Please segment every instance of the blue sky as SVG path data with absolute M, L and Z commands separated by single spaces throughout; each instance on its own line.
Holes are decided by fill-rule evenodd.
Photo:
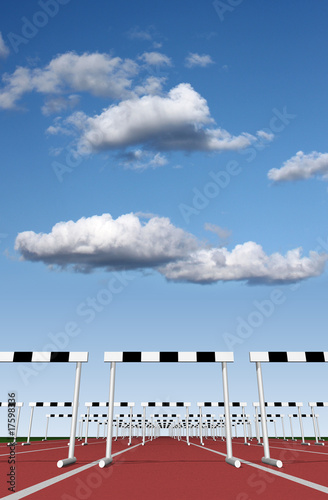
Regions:
M 255 369 L 248 361 L 248 351 L 287 350 L 326 350 L 328 229 L 326 224 L 328 155 L 326 143 L 327 117 L 327 56 L 326 5 L 319 1 L 300 1 L 296 7 L 281 1 L 263 5 L 259 0 L 234 2 L 128 2 L 82 1 L 20 2 L 3 7 L 0 44 L 1 180 L 2 187 L 0 224 L 2 323 L 2 350 L 44 350 L 70 323 L 78 334 L 67 338 L 64 350 L 90 352 L 90 361 L 83 368 L 80 402 L 107 399 L 109 367 L 103 363 L 103 352 L 109 350 L 234 350 L 236 363 L 229 367 L 231 399 L 242 401 L 257 401 Z M 119 367 L 117 377 L 117 400 L 213 400 L 222 399 L 220 367 Z M 286 367 L 264 367 L 267 400 L 325 401 L 325 367 L 295 365 Z M 0 368 L 23 401 L 71 399 L 73 382 L 66 384 L 66 377 L 73 377 L 73 367 L 63 367 L 59 374 L 52 366 L 25 376 L 9 365 Z M 3 385 L 0 400 L 6 400 L 7 387 Z M 302 380 L 302 391 L 295 384 L 296 375 Z M 247 334 L 240 337 L 242 323 Z

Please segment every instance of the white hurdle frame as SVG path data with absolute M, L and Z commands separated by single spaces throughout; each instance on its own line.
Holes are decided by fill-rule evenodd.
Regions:
M 109 402 L 86 402 L 85 405 L 87 408 L 87 417 L 85 435 L 85 440 L 82 446 L 84 445 L 88 445 L 87 439 L 88 439 L 88 423 L 90 411 L 91 406 L 92 407 L 108 407 L 109 409 Z M 132 414 L 133 408 L 136 404 L 133 402 L 114 402 L 113 406 L 116 407 L 129 407 L 130 409 L 130 437 L 128 445 L 130 446 L 131 445 L 132 437 Z
M 265 404 L 263 382 L 261 366 L 262 362 L 280 363 L 297 362 L 328 362 L 328 352 L 278 352 L 271 351 L 267 352 L 249 352 L 250 362 L 255 362 L 256 366 L 257 379 L 260 405 L 262 428 L 263 437 L 264 455 L 261 462 L 281 468 L 282 466 L 282 461 L 270 458 L 270 453 L 266 420 L 265 415 Z
M 215 363 L 220 362 L 222 365 L 222 372 L 223 390 L 225 406 L 225 413 L 227 422 L 230 422 L 229 398 L 227 368 L 227 363 L 234 362 L 234 356 L 233 352 L 104 352 L 104 362 L 110 362 L 110 380 L 107 439 L 106 446 L 106 455 L 99 463 L 99 467 L 102 468 L 112 463 L 112 432 L 113 410 L 115 383 L 115 370 L 117 362 L 152 362 L 156 363 L 169 362 L 198 362 Z M 229 464 L 239 468 L 241 464 L 240 460 L 232 456 L 232 448 L 230 427 L 228 424 L 227 439 L 226 437 L 227 453 L 225 461 Z
M 73 403 L 71 402 L 30 402 L 28 407 L 31 407 L 30 419 L 29 424 L 29 428 L 28 432 L 27 441 L 22 443 L 23 446 L 30 445 L 30 441 L 32 426 L 33 417 L 34 413 L 34 408 L 37 407 L 72 407 Z M 48 425 L 46 425 L 46 430 L 45 437 L 43 441 L 47 441 L 47 435 Z
M 61 351 L 59 352 L 0 352 L 0 362 L 15 363 L 19 362 L 62 363 L 76 363 L 75 380 L 73 402 L 73 413 L 70 436 L 68 457 L 69 458 L 57 461 L 57 467 L 61 468 L 72 464 L 76 462 L 76 458 L 74 457 L 76 430 L 78 414 L 79 396 L 82 363 L 88 362 L 88 352 L 67 352 Z
M 325 443 L 321 442 L 318 441 L 322 438 L 320 438 L 320 433 L 318 421 L 318 416 L 315 415 L 314 408 L 317 407 L 326 407 L 328 406 L 328 402 L 309 402 L 308 404 L 311 409 L 311 413 L 313 425 L 315 436 L 315 440 L 316 440 L 314 444 L 324 446 Z
M 189 402 L 143 402 L 142 401 L 141 406 L 143 409 L 143 436 L 142 445 L 146 444 L 145 443 L 145 432 L 146 424 L 145 426 L 146 418 L 146 408 L 149 407 L 185 407 L 186 409 L 187 420 L 186 437 L 187 444 L 190 445 L 189 438 L 188 418 L 189 412 L 189 408 L 191 407 L 191 403 Z M 180 440 L 179 438 L 178 436 L 178 440 Z

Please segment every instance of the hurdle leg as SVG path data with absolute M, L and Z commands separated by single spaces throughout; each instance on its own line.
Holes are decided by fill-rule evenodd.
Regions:
M 186 410 L 186 440 L 188 445 L 190 445 L 189 436 L 189 409 L 187 405 Z
M 203 439 L 202 424 L 202 407 L 199 407 L 199 431 L 200 443 L 203 447 L 204 445 Z
M 288 441 L 288 438 L 287 440 L 285 434 L 284 421 L 284 417 L 282 414 L 281 419 L 282 427 L 283 435 L 283 439 L 284 441 Z
M 21 444 L 24 445 L 30 445 L 30 440 L 32 425 L 33 416 L 34 410 L 34 406 L 31 406 L 31 412 L 30 416 L 29 427 L 27 441 Z
M 258 412 L 258 408 L 256 405 L 255 410 L 255 423 L 256 433 L 258 444 L 258 445 L 262 445 L 260 436 L 259 427 L 259 419 Z
M 17 416 L 15 429 L 14 440 L 12 443 L 8 443 L 11 445 L 14 443 L 15 445 L 17 442 L 18 427 L 19 423 L 21 407 L 19 406 L 17 406 L 18 410 Z
M 319 443 L 318 438 L 318 434 L 316 424 L 314 409 L 313 405 L 311 408 L 312 415 L 313 427 L 314 427 L 315 439 L 316 440 L 314 444 L 317 445 L 324 445 L 324 443 Z
M 232 452 L 231 426 L 230 416 L 229 397 L 228 385 L 227 368 L 227 363 L 222 361 L 222 374 L 223 388 L 224 402 L 225 416 L 226 438 L 226 443 L 227 455 L 225 460 L 228 464 L 232 465 L 237 468 L 241 467 L 241 461 L 233 457 Z
M 247 441 L 247 432 L 246 428 L 245 413 L 245 408 L 246 407 L 242 406 L 242 416 L 243 422 L 244 438 L 244 445 L 249 445 L 249 443 Z
M 290 422 L 291 438 L 293 442 L 294 440 L 294 438 L 292 424 L 292 417 L 293 416 L 289 415 Z
M 306 443 L 304 437 L 304 432 L 302 420 L 301 408 L 299 406 L 298 408 L 299 422 L 300 426 L 302 441 L 301 445 L 305 445 L 309 446 L 310 444 L 311 443 Z
M 69 454 L 67 459 L 59 460 L 56 465 L 60 468 L 72 464 L 76 462 L 76 458 L 74 456 L 75 442 L 77 422 L 79 401 L 79 395 L 81 375 L 81 371 L 82 363 L 77 361 L 76 366 L 76 372 L 74 392 L 73 403 L 73 408 L 71 425 L 71 429 L 69 447 Z
M 111 361 L 110 368 L 110 380 L 109 403 L 108 410 L 107 429 L 106 452 L 106 457 L 100 460 L 99 465 L 100 468 L 103 468 L 108 465 L 112 463 L 113 460 L 111 454 L 112 448 L 113 426 L 114 397 L 115 385 L 115 373 L 116 363 Z
M 261 363 L 256 361 L 256 368 L 258 387 L 260 407 L 263 438 L 264 453 L 264 457 L 262 457 L 262 462 L 276 467 L 281 468 L 283 464 L 280 460 L 270 458 L 270 454 L 269 445 L 267 425 L 266 418 L 265 401 L 264 396 L 263 381 L 261 367 Z
M 317 415 L 316 417 L 316 421 L 318 432 L 318 436 L 319 440 L 323 441 L 323 439 L 321 439 L 320 431 L 319 426 L 319 419 L 318 421 L 319 417 Z
M 89 418 L 90 408 L 88 405 L 87 410 L 86 424 L 85 435 L 85 440 L 83 444 L 82 442 L 82 446 L 88 445 L 88 441 L 87 443 L 88 438 L 88 434 Z
M 130 446 L 132 442 L 132 408 L 130 405 L 130 415 L 129 432 L 129 439 L 128 446 Z
M 142 443 L 143 447 L 145 443 L 145 435 L 146 431 L 145 427 L 146 413 L 146 409 L 144 406 L 143 411 L 143 416 L 142 433 Z
M 48 430 L 49 422 L 49 416 L 47 416 L 46 424 L 45 437 L 43 440 L 44 441 L 48 440 L 47 439 Z

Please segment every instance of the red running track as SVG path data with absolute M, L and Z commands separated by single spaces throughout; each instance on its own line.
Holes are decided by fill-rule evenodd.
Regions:
M 117 456 L 111 466 L 101 469 L 96 465 L 32 494 L 21 496 L 16 498 L 69 500 L 104 499 L 110 498 L 121 499 L 191 500 L 195 499 L 218 500 L 251 500 L 264 498 L 268 500 L 300 499 L 313 500 L 324 498 L 327 494 L 270 473 L 277 470 L 261 463 L 263 448 L 255 444 L 247 447 L 243 445 L 241 440 L 234 440 L 233 444 L 234 456 L 264 467 L 264 471 L 243 463 L 241 468 L 237 469 L 225 463 L 224 457 L 208 450 L 208 448 L 225 454 L 225 442 L 206 439 L 204 448 L 199 446 L 199 440 L 192 439 L 192 445 L 188 447 L 185 441 L 179 441 L 166 437 L 161 437 L 143 446 L 137 446 Z M 77 442 L 75 455 L 78 461 L 74 466 L 57 470 L 56 461 L 67 456 L 68 446 L 62 442 L 35 443 L 29 447 L 17 446 L 17 491 L 51 478 L 57 477 L 100 459 L 105 455 L 105 440 L 91 440 L 87 447 L 83 447 Z M 285 452 L 284 468 L 277 471 L 306 479 L 321 485 L 327 485 L 328 457 L 325 447 L 302 447 L 296 444 L 273 440 L 271 444 L 271 456 L 278 459 Z M 127 449 L 127 439 L 113 442 L 113 453 Z M 1 477 L 8 467 L 7 460 L 1 455 L 0 467 Z M 6 489 L 1 485 L 1 495 L 7 495 Z M 132 446 L 139 444 L 140 440 L 134 439 Z M 22 451 L 36 451 L 32 453 L 18 453 Z M 5 449 L 0 446 L 0 456 Z

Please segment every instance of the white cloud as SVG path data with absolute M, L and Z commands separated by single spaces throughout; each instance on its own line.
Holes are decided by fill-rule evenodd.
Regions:
M 194 66 L 205 67 L 214 63 L 210 55 L 206 55 L 206 54 L 201 55 L 196 53 L 189 53 L 185 60 L 185 66 L 189 68 L 196 67 Z
M 138 150 L 131 151 L 122 155 L 123 159 L 121 163 L 126 169 L 137 170 L 142 171 L 150 168 L 155 169 L 159 167 L 165 166 L 168 162 L 167 158 L 163 155 L 159 153 L 155 154 L 151 152 L 138 149 Z
M 76 222 L 70 221 L 57 223 L 48 234 L 29 231 L 19 233 L 16 239 L 15 248 L 21 255 L 23 260 L 43 262 L 51 267 L 56 266 L 63 269 L 72 268 L 80 272 L 88 272 L 100 267 L 108 270 L 150 268 L 158 271 L 169 280 L 206 284 L 221 281 L 245 281 L 251 284 L 264 283 L 289 283 L 320 275 L 323 271 L 328 256 L 310 252 L 309 257 L 302 257 L 300 249 L 291 250 L 284 256 L 278 253 L 267 256 L 261 246 L 251 241 L 237 246 L 230 251 L 226 248 L 206 247 L 191 234 L 173 225 L 169 219 L 148 214 L 146 221 L 136 214 L 130 213 L 114 219 L 108 214 L 80 219 Z
M 276 182 L 283 181 L 291 181 L 295 180 L 306 179 L 317 176 L 321 176 L 325 179 L 328 178 L 328 153 L 320 153 L 315 151 L 307 155 L 300 151 L 291 158 L 285 162 L 281 168 L 273 168 L 268 173 L 268 178 Z
M 2 79 L 5 85 L 0 91 L 0 107 L 7 109 L 15 107 L 16 103 L 25 93 L 34 91 L 45 95 L 66 93 L 71 91 L 78 92 L 89 92 L 93 95 L 102 97 L 121 98 L 130 94 L 132 79 L 139 71 L 138 66 L 135 62 L 129 59 L 124 60 L 118 57 L 113 57 L 107 54 L 91 53 L 86 53 L 79 55 L 73 52 L 69 52 L 60 55 L 51 60 L 49 64 L 43 68 L 35 68 L 19 67 L 11 74 L 5 74 Z
M 268 132 L 261 130 L 260 130 L 256 132 L 256 134 L 259 138 L 264 140 L 270 142 L 274 139 L 274 134 L 272 132 Z
M 149 41 L 152 40 L 153 34 L 153 29 L 151 28 L 144 30 L 141 29 L 137 26 L 130 30 L 127 34 L 128 37 L 133 40 L 145 40 Z
M 168 280 L 207 284 L 219 281 L 245 281 L 249 284 L 258 284 L 285 283 L 295 282 L 322 274 L 328 256 L 319 255 L 315 252 L 310 252 L 310 257 L 301 257 L 301 249 L 290 250 L 285 256 L 278 253 L 266 255 L 262 247 L 254 242 L 250 241 L 235 247 L 231 252 L 224 248 L 200 249 L 179 262 L 172 262 L 158 269 Z
M 140 85 L 136 86 L 134 89 L 134 93 L 137 95 L 157 95 L 162 93 L 163 89 L 163 84 L 165 83 L 166 79 L 165 77 L 160 77 L 150 76 Z
M 150 65 L 165 66 L 171 66 L 172 64 L 171 58 L 162 53 L 156 52 L 145 52 L 138 58 L 147 64 Z
M 6 44 L 5 43 L 2 36 L 2 34 L 0 31 L 0 58 L 5 58 L 9 55 L 10 51 Z
M 234 136 L 222 128 L 206 128 L 205 125 L 214 124 L 206 100 L 192 88 L 190 84 L 182 83 L 172 89 L 165 96 L 149 95 L 125 100 L 104 110 L 101 114 L 94 117 L 85 118 L 85 128 L 80 140 L 80 148 L 96 151 L 115 149 L 141 144 L 146 147 L 160 151 L 170 150 L 191 151 L 213 151 L 238 150 L 247 147 L 258 139 L 247 133 L 242 133 L 238 136 Z
M 22 255 L 25 260 L 40 261 L 52 265 L 57 265 L 61 267 L 72 266 L 85 271 L 98 267 L 113 268 L 129 268 L 152 267 L 183 257 L 192 250 L 197 248 L 197 241 L 193 236 L 172 225 L 167 218 L 152 217 L 145 223 L 134 214 L 130 213 L 114 219 L 108 214 L 80 219 L 76 222 L 70 221 L 57 223 L 49 234 L 37 234 L 32 231 L 21 232 L 17 237 L 15 247 Z

